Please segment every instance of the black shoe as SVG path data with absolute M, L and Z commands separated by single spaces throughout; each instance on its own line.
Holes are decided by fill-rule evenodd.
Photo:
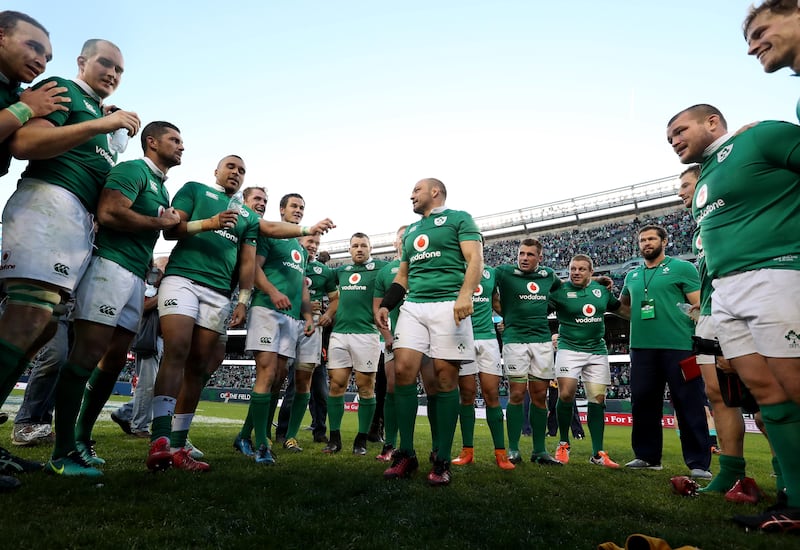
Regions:
M 339 430 L 335 431 L 331 431 L 330 438 L 328 443 L 322 450 L 323 453 L 330 454 L 334 454 L 340 452 L 342 449 L 341 435 Z
M 27 473 L 38 471 L 42 469 L 44 465 L 41 463 L 27 460 L 11 454 L 8 450 L 0 447 L 0 475 Z
M 367 434 L 359 433 L 356 437 L 353 446 L 353 454 L 359 456 L 365 456 L 367 453 L 367 441 L 368 437 Z
M 113 421 L 119 425 L 123 432 L 129 435 L 133 435 L 130 421 L 124 420 L 117 416 L 115 412 L 112 412 L 110 416 Z
M 383 428 L 383 421 L 379 419 L 377 422 L 373 422 L 368 432 L 367 437 L 367 441 L 375 443 L 384 443 Z
M 0 478 L 0 493 L 10 492 L 17 489 L 22 485 L 20 481 L 15 477 L 2 475 Z
M 327 444 L 329 441 L 327 437 L 324 433 L 320 433 L 322 434 L 315 434 L 312 440 L 316 443 L 323 443 Z
M 800 534 L 800 508 L 794 507 L 782 507 L 775 506 L 768 508 L 766 512 L 758 515 L 749 516 L 739 515 L 733 517 L 733 521 L 743 526 L 748 530 L 761 530 L 767 532 L 789 533 Z
M 532 454 L 531 458 L 531 462 L 542 465 L 551 466 L 563 466 L 563 463 L 558 460 L 554 459 L 547 451 L 542 453 L 536 453 Z
M 8 421 L 9 417 L 9 415 L 8 414 L 4 412 L 0 412 L 0 425 L 4 424 Z
M 438 449 L 435 449 L 430 452 L 429 458 L 429 462 L 432 464 L 436 462 L 437 461 L 438 453 Z

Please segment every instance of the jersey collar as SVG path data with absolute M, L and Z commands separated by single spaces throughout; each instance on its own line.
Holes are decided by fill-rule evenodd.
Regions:
M 76 78 L 72 81 L 77 85 L 88 95 L 95 100 L 98 104 L 102 106 L 102 98 L 84 81 L 78 78 Z
M 143 157 L 142 159 L 149 168 L 157 175 L 161 178 L 161 182 L 164 183 L 167 179 L 167 175 L 159 169 L 151 159 L 147 157 Z
M 734 135 L 731 133 L 726 133 L 726 134 L 717 139 L 706 148 L 703 153 L 703 158 L 704 160 L 708 158 L 714 154 L 719 147 Z

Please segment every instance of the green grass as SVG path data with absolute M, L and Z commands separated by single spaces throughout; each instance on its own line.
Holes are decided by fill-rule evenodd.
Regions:
M 322 445 L 311 443 L 310 432 L 301 431 L 302 454 L 278 453 L 279 463 L 274 468 L 258 466 L 233 451 L 231 444 L 239 424 L 195 423 L 190 436 L 212 465 L 212 472 L 200 475 L 177 471 L 153 475 L 144 466 L 147 442 L 124 435 L 109 419 L 99 422 L 95 434 L 99 454 L 108 460 L 102 484 L 84 479 L 62 479 L 34 473 L 23 477 L 24 486 L 17 492 L 0 496 L 2 548 L 180 549 L 185 548 L 484 548 L 595 548 L 598 543 L 612 541 L 622 545 L 629 534 L 642 533 L 666 539 L 673 548 L 692 544 L 704 548 L 798 548 L 799 538 L 745 532 L 730 522 L 732 514 L 756 512 L 762 508 L 731 505 L 720 496 L 680 497 L 670 493 L 669 477 L 686 473 L 675 432 L 665 429 L 664 472 L 608 470 L 587 463 L 592 444 L 587 440 L 573 442 L 572 461 L 563 468 L 548 468 L 525 462 L 512 472 L 501 472 L 494 464 L 486 421 L 478 420 L 476 431 L 477 464 L 455 469 L 450 488 L 428 488 L 424 482 L 427 464 L 410 480 L 383 481 L 381 474 L 385 466 L 373 459 L 380 446 L 372 443 L 368 457 L 355 457 L 347 451 L 355 429 L 356 414 L 347 413 L 344 420 L 345 452 L 329 457 L 320 452 Z M 774 494 L 768 446 L 761 436 L 747 435 L 748 472 L 769 492 Z M 606 449 L 618 463 L 631 459 L 628 427 L 607 427 Z M 241 421 L 246 413 L 246 405 L 200 402 L 199 415 Z M 417 419 L 417 448 L 421 458 L 427 457 L 430 441 L 426 418 Z M 18 455 L 45 461 L 47 448 L 15 449 Z M 531 438 L 522 438 L 523 455 L 530 455 Z M 0 427 L 0 437 L 9 442 L 10 425 Z

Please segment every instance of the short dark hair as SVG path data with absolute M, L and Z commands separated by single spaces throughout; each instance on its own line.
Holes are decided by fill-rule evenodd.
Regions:
M 281 198 L 279 206 L 282 209 L 286 207 L 290 198 L 297 198 L 304 201 L 304 199 L 301 194 L 295 193 L 288 193 Z
M 679 177 L 683 177 L 685 175 L 690 173 L 694 175 L 699 179 L 701 172 L 701 164 L 693 164 L 680 173 Z
M 641 227 L 638 231 L 639 237 L 643 233 L 649 231 L 656 231 L 659 236 L 662 240 L 667 240 L 668 236 L 666 229 L 663 226 L 654 224 L 649 224 Z
M 362 232 L 356 232 L 351 236 L 350 240 L 351 242 L 353 238 L 366 238 L 368 242 L 372 243 L 371 242 L 370 239 L 368 235 Z
M 105 42 L 118 51 L 121 51 L 119 47 L 115 44 L 105 39 L 98 39 L 96 38 L 87 40 L 83 45 L 80 55 L 87 58 L 91 57 L 97 53 L 97 45 L 101 42 Z
M 594 265 L 593 261 L 588 255 L 582 254 L 575 254 L 570 260 L 570 264 L 575 261 L 583 261 L 588 263 L 591 271 L 595 270 L 594 269 Z
M 0 28 L 7 34 L 12 33 L 16 28 L 18 22 L 21 21 L 32 25 L 38 28 L 44 32 L 46 36 L 50 37 L 48 30 L 40 23 L 35 19 L 28 15 L 21 12 L 10 10 L 5 10 L 0 12 Z
M 677 118 L 685 113 L 692 114 L 697 119 L 706 118 L 713 115 L 717 115 L 724 127 L 727 128 L 727 122 L 720 110 L 709 104 L 696 104 L 685 109 L 674 115 L 668 122 L 667 126 L 671 125 Z
M 170 129 L 180 133 L 180 129 L 173 124 L 165 121 L 154 121 L 147 124 L 142 131 L 140 138 L 143 151 L 147 152 L 147 138 L 152 137 L 158 139 Z
M 541 242 L 537 239 L 533 238 L 525 238 L 520 242 L 520 246 L 537 247 L 541 253 L 542 249 L 543 251 L 543 246 Z
M 753 20 L 761 13 L 767 10 L 775 14 L 786 15 L 798 10 L 798 4 L 797 0 L 766 0 L 758 6 L 751 6 L 745 19 L 742 28 L 745 39 L 747 39 L 747 31 Z
M 264 192 L 267 196 L 268 198 L 268 193 L 266 187 L 255 186 L 251 186 L 246 188 L 242 191 L 243 199 L 247 200 L 251 194 L 257 190 L 260 190 Z

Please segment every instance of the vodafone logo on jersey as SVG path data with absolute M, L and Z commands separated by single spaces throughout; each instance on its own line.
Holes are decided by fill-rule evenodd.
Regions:
M 305 279 L 305 284 L 307 288 L 310 288 L 312 286 L 312 282 L 311 278 L 307 277 Z
M 423 234 L 418 236 L 414 239 L 413 244 L 414 248 L 419 252 L 425 251 L 428 247 L 430 243 L 429 244 L 429 239 L 427 235 Z
M 539 286 L 534 282 L 532 281 L 527 284 L 527 290 L 531 293 L 536 295 L 539 291 Z
M 481 284 L 479 284 L 475 290 L 473 294 L 476 296 L 479 296 L 483 294 L 483 288 Z
M 296 263 L 301 263 L 302 261 L 302 257 L 301 253 L 297 250 L 292 250 L 291 255 L 292 260 Z
M 695 241 L 695 246 L 698 250 L 702 250 L 703 249 L 702 244 L 702 239 L 699 233 Z
M 698 208 L 702 208 L 706 205 L 708 198 L 708 189 L 706 183 L 697 190 L 695 197 L 695 206 Z
M 361 280 L 361 275 L 357 273 L 353 273 L 349 278 L 348 280 L 351 285 L 353 285 L 358 284 Z
M 585 304 L 582 309 L 583 314 L 588 317 L 592 316 L 597 312 L 596 307 L 591 304 Z

